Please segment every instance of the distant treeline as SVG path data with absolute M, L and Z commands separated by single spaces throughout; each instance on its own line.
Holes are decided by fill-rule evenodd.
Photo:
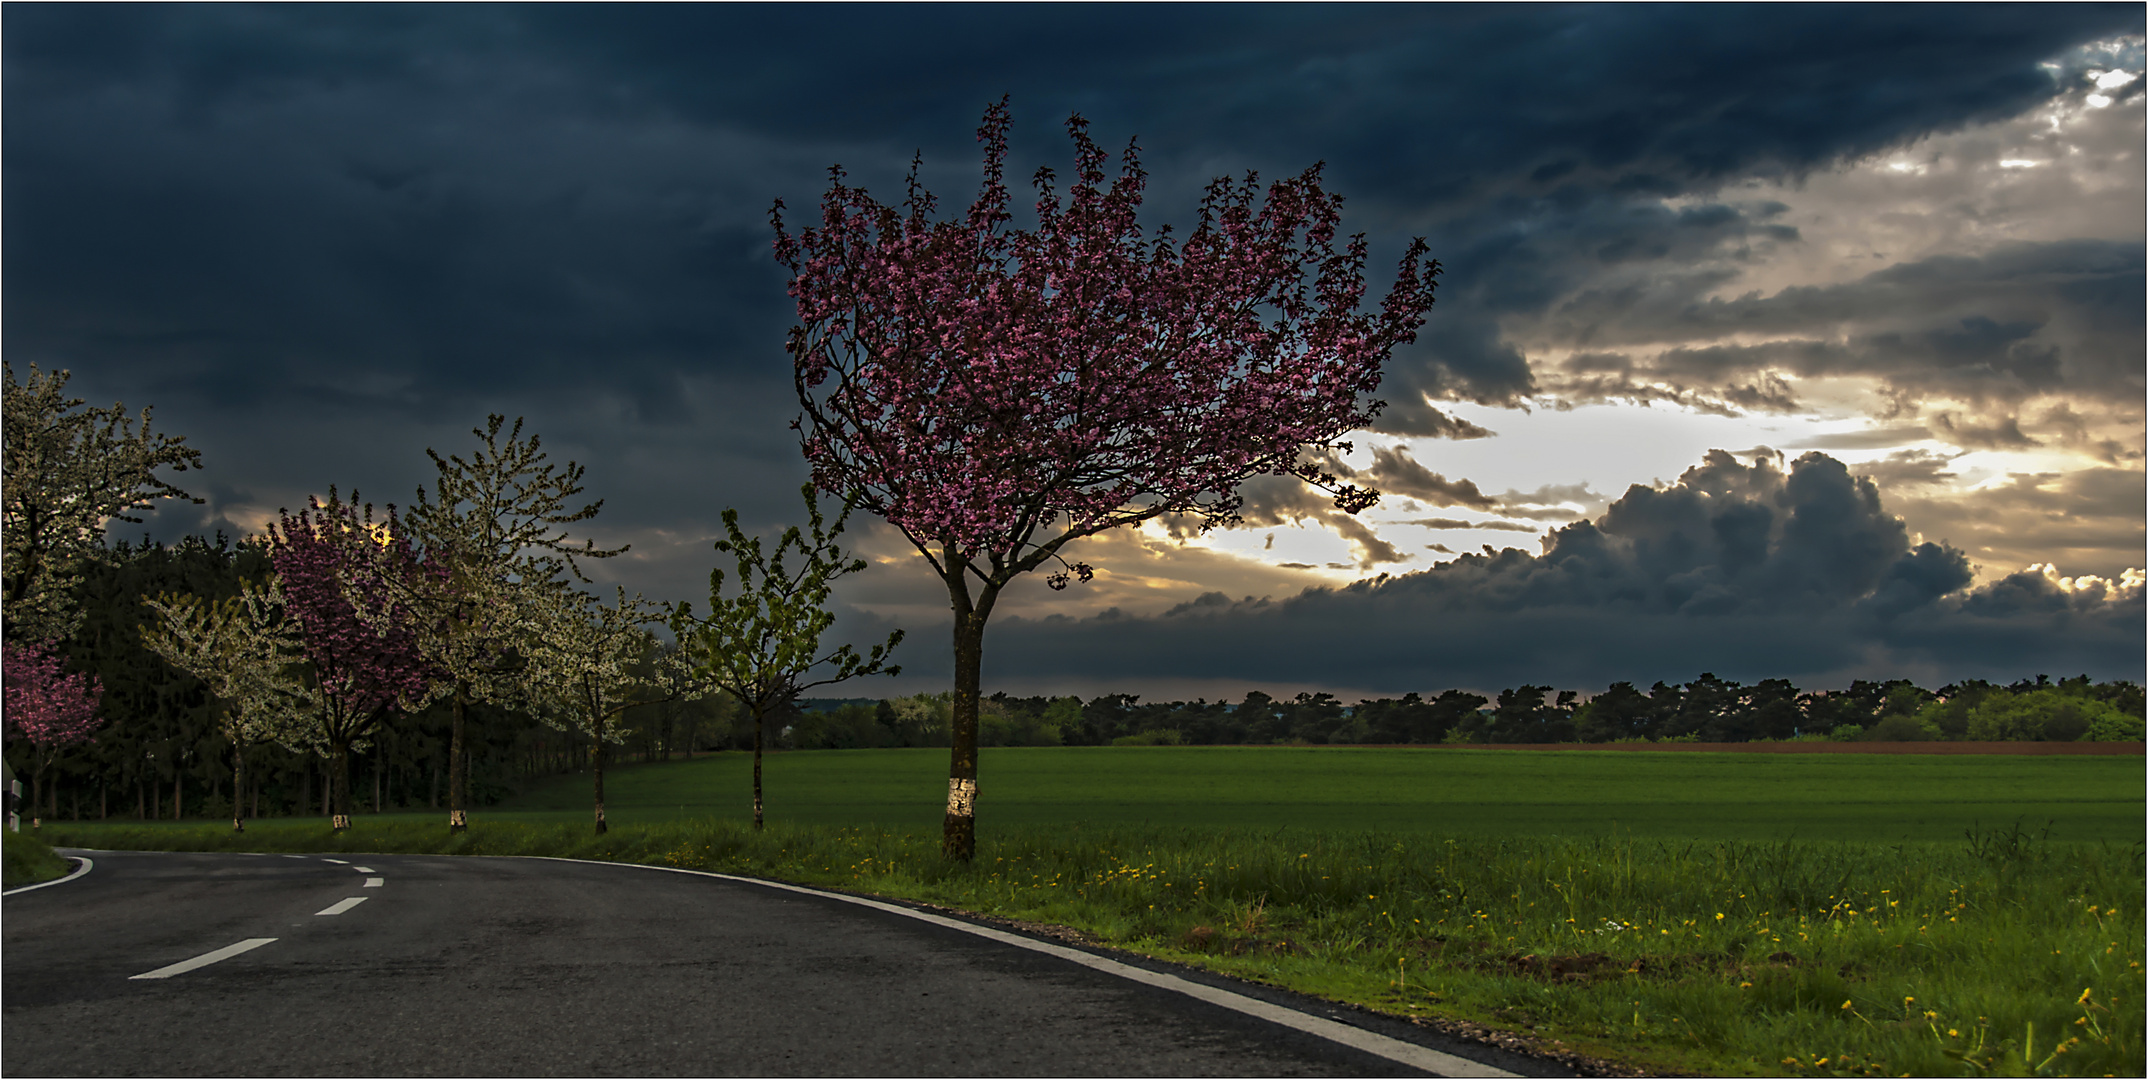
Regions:
M 993 695 L 982 703 L 980 742 L 986 746 L 1155 745 L 1601 743 L 1627 741 L 1743 742 L 1760 740 L 1871 741 L 2123 741 L 2143 738 L 2143 690 L 2133 681 L 2092 682 L 2085 676 L 2055 681 L 2044 675 L 2003 686 L 1977 680 L 1927 690 L 1907 680 L 1856 681 L 1843 690 L 1801 691 L 1786 680 L 1771 679 L 1748 685 L 1706 674 L 1681 685 L 1658 683 L 1644 691 L 1621 681 L 1584 702 L 1576 691 L 1527 684 L 1500 692 L 1495 700 L 1465 691 L 1364 700 L 1348 706 L 1329 694 L 1300 694 L 1286 701 L 1255 691 L 1238 701 L 1142 703 L 1138 695 L 1112 694 L 1089 699 Z M 947 745 L 949 694 L 882 700 L 813 701 L 776 720 L 778 745 L 801 749 Z

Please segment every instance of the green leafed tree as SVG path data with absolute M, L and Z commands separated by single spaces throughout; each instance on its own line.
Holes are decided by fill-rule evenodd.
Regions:
M 715 550 L 735 557 L 737 592 L 728 596 L 722 568 L 711 570 L 708 618 L 694 618 L 689 602 L 679 605 L 671 624 L 700 682 L 734 696 L 753 725 L 753 818 L 756 829 L 763 826 L 762 763 L 765 717 L 809 688 L 874 674 L 898 675 L 900 668 L 886 661 L 904 634 L 898 629 L 864 655 L 847 643 L 823 653 L 822 638 L 835 619 L 828 607 L 831 583 L 867 567 L 865 559 L 846 558 L 838 542 L 849 512 L 848 504 L 832 524 L 824 520 L 810 483 L 801 489 L 810 519 L 810 538 L 795 525 L 785 531 L 771 553 L 759 537 L 745 537 L 734 508 L 722 514 L 728 538 L 714 542 Z
M 244 831 L 245 764 L 248 748 L 271 741 L 291 745 L 301 737 L 301 718 L 316 711 L 311 689 L 298 670 L 306 661 L 296 628 L 286 619 L 279 581 L 272 575 L 262 586 L 242 581 L 240 595 L 216 600 L 190 594 L 165 594 L 142 601 L 154 620 L 143 627 L 143 645 L 173 666 L 194 676 L 207 687 L 214 700 L 218 730 L 232 747 L 233 831 Z
M 590 738 L 596 832 L 606 833 L 604 774 L 608 744 L 625 741 L 624 713 L 633 708 L 685 698 L 693 693 L 688 666 L 679 650 L 662 650 L 647 626 L 665 621 L 666 608 L 637 594 L 630 599 L 621 587 L 615 603 L 609 606 L 580 591 L 550 591 L 542 599 L 551 609 L 541 621 L 546 630 L 530 642 L 529 683 L 542 701 L 541 716 L 555 727 L 564 727 Z
M 185 446 L 183 438 L 152 433 L 150 408 L 143 409 L 137 420 L 118 402 L 108 408 L 84 408 L 85 402 L 64 395 L 69 371 L 42 373 L 32 364 L 26 381 L 18 382 L 12 365 L 0 365 L 5 371 L 4 426 L 4 522 L 0 522 L 0 542 L 4 542 L 4 611 L 8 641 L 45 641 L 70 635 L 81 619 L 69 601 L 84 561 L 100 554 L 107 525 L 113 520 L 140 523 L 134 514 L 167 497 L 202 502 L 161 478 L 156 471 L 168 467 L 176 472 L 200 467 L 200 452 Z

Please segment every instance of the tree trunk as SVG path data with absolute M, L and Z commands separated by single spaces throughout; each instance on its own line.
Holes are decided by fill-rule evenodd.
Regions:
M 943 852 L 946 857 L 967 862 L 975 855 L 975 805 L 978 793 L 978 737 L 983 636 L 987 619 L 998 589 L 987 584 L 973 606 L 960 562 L 948 559 L 954 577 L 948 582 L 954 613 L 953 635 L 955 676 L 951 723 L 951 751 L 947 806 L 943 829 Z
M 233 796 L 232 800 L 234 832 L 244 832 L 245 816 L 244 798 L 246 790 L 245 785 L 245 772 L 244 747 L 234 739 L 232 744 L 233 762 Z
M 467 700 L 467 684 L 458 681 L 453 700 L 449 762 L 449 823 L 451 832 L 461 832 L 467 829 L 467 818 L 465 806 L 467 794 L 467 770 L 465 740 L 465 731 Z
M 175 768 L 175 776 L 173 794 L 173 805 L 174 809 L 173 818 L 175 822 L 183 819 L 183 768 Z
M 606 833 L 604 781 L 605 756 L 605 745 L 600 731 L 596 734 L 592 751 L 592 758 L 594 781 L 595 832 L 599 835 Z
M 349 748 L 346 742 L 331 743 L 330 774 L 329 781 L 332 829 L 339 831 L 350 828 Z
M 764 716 L 756 710 L 753 714 L 754 733 L 753 738 L 752 794 L 753 825 L 756 831 L 761 830 L 764 824 L 762 784 L 762 765 Z

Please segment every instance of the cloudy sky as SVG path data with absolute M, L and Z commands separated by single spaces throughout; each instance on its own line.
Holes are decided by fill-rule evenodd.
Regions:
M 1098 580 L 1057 594 L 1029 581 L 1010 591 L 987 643 L 986 689 L 1183 697 L 1328 690 L 1350 695 L 1547 683 L 1590 693 L 1615 680 L 1788 677 L 1814 688 L 1870 677 L 2014 679 L 2037 671 L 2140 679 L 2143 665 L 2143 19 L 2141 6 L 1451 8 L 1403 6 L 139 7 L 14 5 L 4 21 L 4 348 L 11 365 L 72 369 L 78 396 L 143 406 L 205 455 L 186 486 L 209 501 L 156 513 L 153 533 L 244 532 L 331 485 L 401 502 L 432 474 L 423 450 L 460 451 L 489 411 L 522 416 L 606 503 L 590 534 L 634 549 L 597 572 L 660 599 L 703 599 L 723 507 L 768 530 L 799 517 L 784 277 L 770 253 L 769 204 L 813 205 L 831 163 L 890 198 L 914 154 L 946 204 L 963 205 L 979 180 L 975 126 L 987 102 L 1012 95 L 1014 175 L 1071 163 L 1062 123 L 1077 110 L 1108 149 L 1138 138 L 1152 182 L 1144 221 L 1186 227 L 1202 187 L 1218 174 L 1292 175 L 1318 160 L 1383 269 L 1418 235 L 1446 269 L 1420 341 L 1396 352 L 1380 395 L 1391 404 L 1340 465 L 1387 496 L 1354 520 L 1293 482 L 1251 482 L 1245 528 L 1191 536 L 1162 523 L 1085 542 Z M 876 563 L 840 595 L 851 632 L 907 627 L 906 676 L 867 691 L 936 689 L 948 679 L 945 593 L 897 535 L 862 521 L 852 537 Z

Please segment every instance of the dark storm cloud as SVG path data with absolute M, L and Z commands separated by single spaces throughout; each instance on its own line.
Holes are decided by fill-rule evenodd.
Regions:
M 1917 449 L 1897 450 L 1879 461 L 1860 464 L 1853 471 L 1869 478 L 1880 488 L 1893 491 L 1917 488 L 1934 488 L 1959 477 L 1947 468 L 1960 454 L 1948 455 Z
M 1440 518 L 1410 520 L 1401 523 L 1436 530 L 1480 529 L 1534 533 L 1539 531 L 1537 527 L 1513 522 L 1490 520 L 1480 522 L 1463 519 Z
M 1940 542 L 1913 543 L 1904 525 L 1883 506 L 1878 486 L 1825 455 L 1809 452 L 1782 470 L 1766 455 L 1747 465 L 1718 450 L 1667 487 L 1633 487 L 1598 518 L 1556 529 L 1535 556 L 1512 548 L 1336 589 L 1314 588 L 1284 600 L 1211 601 L 1149 619 L 1116 619 L 1107 630 L 1091 622 L 1007 623 L 995 632 L 995 662 L 1028 670 L 1110 670 L 1194 678 L 1262 678 L 1282 663 L 1337 684 L 1395 691 L 1504 686 L 1527 680 L 1581 688 L 1714 671 L 1742 679 L 1782 676 L 1812 681 L 1892 670 L 1945 680 L 1973 676 L 2013 678 L 2035 670 L 2087 670 L 2103 677 L 2140 678 L 2143 642 L 2141 589 L 2098 588 L 2069 592 L 2039 573 L 2020 573 L 1976 589 L 1963 552 Z
M 1535 175 L 1550 228 L 1572 231 L 1597 263 L 1669 258 L 1753 227 L 1720 207 L 1668 212 L 1621 204 L 1618 193 L 1705 184 L 1741 171 L 1807 169 L 1926 132 L 2023 110 L 2053 91 L 2036 60 L 2137 17 L 2132 9 L 1914 11 L 1767 9 L 1422 10 L 1378 7 L 1053 9 L 814 8 L 729 6 L 634 8 L 11 8 L 6 15 L 8 198 L 40 210 L 10 222 L 8 260 L 40 271 L 9 276 L 9 346 L 89 362 L 184 358 L 227 390 L 337 392 L 317 368 L 355 366 L 407 380 L 404 397 L 340 388 L 406 408 L 482 395 L 491 381 L 602 382 L 628 393 L 649 422 L 673 422 L 671 368 L 779 368 L 785 310 L 761 215 L 776 194 L 805 205 L 829 160 L 887 173 L 920 147 L 959 198 L 975 182 L 970 132 L 982 103 L 1010 91 L 1035 136 L 1073 107 L 1092 113 L 1108 143 L 1140 132 L 1163 168 L 1224 157 L 1275 172 L 1327 157 L 1339 188 L 1375 206 L 1376 223 L 1497 192 L 1492 218 L 1525 221 L 1513 184 Z M 1492 400 L 1528 391 L 1528 365 L 1473 315 L 1547 302 L 1552 293 L 1503 228 L 1440 251 L 1472 284 L 1415 388 Z M 1021 152 L 1058 164 L 1063 143 L 1023 138 Z M 1189 192 L 1214 170 L 1206 166 L 1167 178 Z M 1397 431 L 1418 419 L 1414 398 L 1396 408 Z
M 1480 510 L 1492 510 L 1498 506 L 1498 500 L 1480 491 L 1474 482 L 1465 479 L 1451 480 L 1426 468 L 1401 448 L 1379 448 L 1374 451 L 1374 461 L 1364 475 L 1384 493 L 1413 498 L 1434 506 L 1462 506 Z
M 1276 177 L 1325 159 L 1333 188 L 1350 196 L 1345 227 L 1372 232 L 1374 296 L 1405 235 L 1426 232 L 1449 267 L 1432 325 L 1391 367 L 1387 430 L 1462 439 L 1485 432 L 1436 408 L 1444 399 L 1510 403 L 1543 388 L 1501 321 L 1553 311 L 1589 289 L 1638 289 L 1617 315 L 1657 294 L 1694 297 L 1721 277 L 1693 262 L 1800 241 L 1767 204 L 1666 209 L 1659 200 L 1753 176 L 1792 176 L 1933 132 L 2022 113 L 2059 91 L 2038 62 L 2103 34 L 2138 31 L 2138 7 L 1668 8 L 663 6 L 6 6 L 4 20 L 5 349 L 16 363 L 73 368 L 86 397 L 157 404 L 167 425 L 202 447 L 226 494 L 201 513 L 168 513 L 154 526 L 169 535 L 337 482 L 385 499 L 429 478 L 421 448 L 462 446 L 486 410 L 528 415 L 558 455 L 587 463 L 606 529 L 706 533 L 722 505 L 741 505 L 749 525 L 788 519 L 800 478 L 782 338 L 792 318 L 764 216 L 772 198 L 810 207 L 832 161 L 887 196 L 915 151 L 947 206 L 960 206 L 977 183 L 973 129 L 984 102 L 1014 95 L 1016 175 L 1067 159 L 1057 124 L 1079 108 L 1108 148 L 1139 135 L 1154 178 L 1150 220 L 1182 223 L 1211 175 L 1251 168 Z M 2061 335 L 2029 313 L 1875 328 L 1941 379 L 2077 380 L 2086 339 L 2123 342 L 2140 293 L 2134 264 L 2047 285 L 2078 322 Z M 1769 407 L 1776 388 L 1751 374 L 1690 381 L 1735 407 Z M 1360 537 L 1362 560 L 1396 554 Z
M 1935 417 L 1936 435 L 1966 447 L 2035 445 L 2004 409 L 2038 394 L 2138 397 L 2142 390 L 2144 255 L 2138 242 L 2071 240 L 2002 246 L 1980 257 L 1938 256 L 1877 271 L 1852 283 L 1717 300 L 1662 287 L 1644 294 L 1587 289 L 1561 304 L 1543 327 L 1549 339 L 1588 349 L 1653 344 L 1670 346 L 1646 361 L 1622 351 L 1580 351 L 1562 366 L 1567 400 L 1687 398 L 1773 412 L 1798 407 L 1786 384 L 1768 382 L 1776 372 L 1808 379 L 1853 375 L 1875 376 L 1905 403 L 1943 397 L 1998 409 L 1992 417 Z M 1718 343 L 1725 334 L 1779 337 L 1747 345 Z
M 1989 571 L 2052 562 L 2072 573 L 2087 573 L 2115 579 L 2127 569 L 2145 567 L 2141 525 L 2148 508 L 2139 470 L 2118 468 L 2090 468 L 2068 473 L 2015 473 L 1962 494 L 1951 495 L 1932 488 L 1906 484 L 1903 496 L 1895 500 L 1900 511 L 1918 521 L 1928 535 L 1944 535 L 1983 554 Z M 1883 478 L 1890 462 L 1859 466 L 1859 470 Z

